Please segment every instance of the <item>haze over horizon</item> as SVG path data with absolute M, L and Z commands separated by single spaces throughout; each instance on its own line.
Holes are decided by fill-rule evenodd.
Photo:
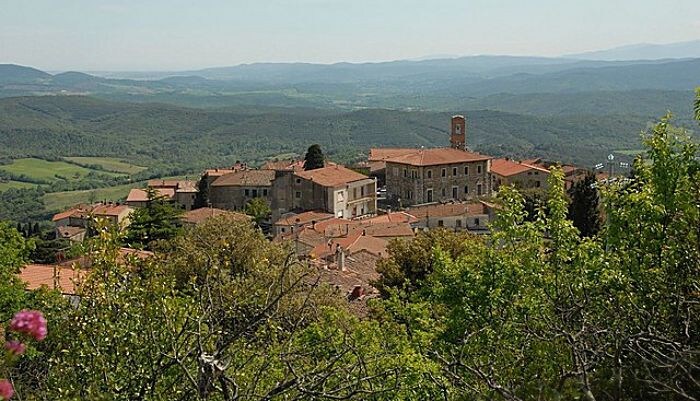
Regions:
M 0 18 L 0 63 L 15 63 L 52 71 L 185 70 L 259 62 L 369 62 L 419 58 L 434 54 L 465 55 L 490 54 L 540 56 L 556 56 L 604 49 L 639 43 L 668 43 L 700 39 L 700 2 L 694 0 L 660 1 L 615 1 L 595 0 L 573 4 L 550 0 L 537 0 L 529 2 L 504 1 L 498 4 L 485 0 L 439 0 L 431 2 L 408 0 L 385 2 L 358 0 L 350 3 L 337 0 L 272 0 L 256 2 L 206 0 L 197 2 L 181 0 L 125 1 L 79 0 L 59 5 L 49 0 L 10 0 L 5 2 Z

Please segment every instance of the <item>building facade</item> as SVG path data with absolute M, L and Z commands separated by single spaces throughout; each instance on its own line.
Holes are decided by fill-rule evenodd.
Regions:
M 313 210 L 326 212 L 341 218 L 352 218 L 376 214 L 376 180 L 339 165 L 333 165 L 317 169 L 304 171 L 277 171 L 275 176 L 272 200 L 273 219 L 275 220 L 285 213 L 292 211 L 304 211 Z
M 546 189 L 548 185 L 547 182 L 550 172 L 545 168 L 538 166 L 506 159 L 493 159 L 491 170 L 492 187 L 496 192 L 499 187 L 512 185 L 519 189 L 534 189 L 539 188 Z
M 208 196 L 211 207 L 220 209 L 238 211 L 244 210 L 248 202 L 253 199 L 260 198 L 266 200 L 268 204 L 272 202 L 272 182 L 275 178 L 275 171 L 271 170 L 242 170 L 223 175 L 212 182 L 209 188 L 209 192 Z
M 436 202 L 467 200 L 491 195 L 491 183 L 489 178 L 490 166 L 490 157 L 476 153 L 450 148 L 440 148 L 436 149 L 417 149 L 413 153 L 386 159 L 386 180 L 387 198 L 399 200 L 402 205 L 409 205 Z

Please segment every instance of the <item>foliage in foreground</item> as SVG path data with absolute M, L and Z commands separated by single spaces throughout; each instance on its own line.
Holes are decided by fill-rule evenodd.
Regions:
M 190 400 L 322 400 L 346 399 L 547 400 L 692 400 L 697 398 L 700 337 L 700 172 L 697 145 L 673 132 L 664 118 L 645 139 L 649 159 L 635 162 L 635 178 L 605 187 L 601 199 L 606 221 L 598 234 L 583 238 L 569 219 L 561 172 L 553 171 L 546 203 L 528 214 L 523 196 L 514 190 L 502 190 L 500 212 L 491 237 L 481 238 L 439 231 L 421 234 L 412 242 L 393 242 L 391 258 L 381 264 L 382 277 L 377 284 L 385 298 L 372 303 L 369 318 L 354 317 L 334 290 L 321 284 L 316 269 L 297 261 L 289 248 L 267 241 L 257 229 L 229 218 L 212 219 L 160 243 L 154 257 L 125 257 L 120 251 L 124 233 L 103 229 L 88 246 L 92 269 L 80 289 L 81 301 L 69 309 L 45 301 L 45 311 L 51 327 L 48 339 L 9 374 L 21 399 Z M 29 250 L 14 228 L 1 226 L 0 233 L 16 246 L 0 247 L 1 271 L 15 272 Z M 19 307 L 31 302 L 17 289 L 0 281 L 0 290 Z

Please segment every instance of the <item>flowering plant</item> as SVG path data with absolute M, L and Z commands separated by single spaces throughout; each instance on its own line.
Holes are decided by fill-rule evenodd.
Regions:
M 46 337 L 48 333 L 46 320 L 41 311 L 27 310 L 23 310 L 15 314 L 10 323 L 8 332 L 12 333 L 13 339 L 6 341 L 4 345 L 5 355 L 5 364 L 8 365 L 25 352 L 26 346 L 21 339 L 33 339 L 37 341 L 43 341 Z M 0 379 L 0 401 L 5 401 L 10 399 L 14 393 L 14 389 L 12 383 L 7 379 Z

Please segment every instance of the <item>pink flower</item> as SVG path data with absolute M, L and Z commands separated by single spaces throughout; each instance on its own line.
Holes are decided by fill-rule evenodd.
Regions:
M 38 341 L 42 341 L 47 336 L 47 322 L 42 313 L 38 311 L 23 310 L 15 314 L 10 324 L 10 330 L 20 333 L 23 333 L 33 337 Z
M 12 385 L 7 379 L 3 379 L 1 380 L 0 381 L 0 400 L 8 400 L 13 396 L 14 392 L 14 390 Z
M 26 350 L 26 346 L 22 343 L 18 341 L 10 341 L 6 342 L 5 347 L 10 353 L 16 356 L 22 355 L 25 351 Z

